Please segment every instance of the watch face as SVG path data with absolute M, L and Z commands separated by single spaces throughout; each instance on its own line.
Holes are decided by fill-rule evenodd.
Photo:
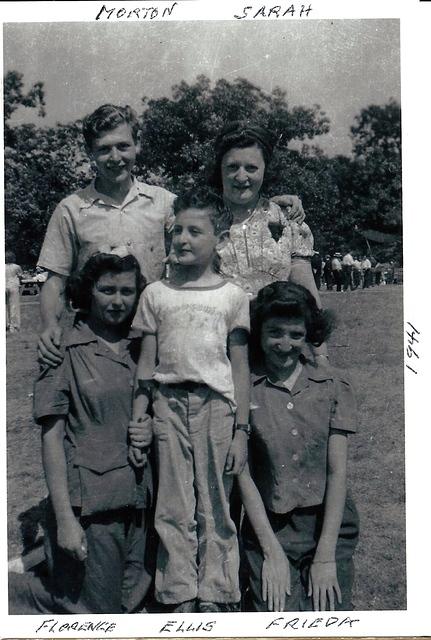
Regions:
M 242 425 L 240 424 L 236 426 L 236 429 L 239 430 L 243 431 L 247 433 L 247 435 L 250 435 L 251 433 L 251 426 L 249 425 L 244 424 Z

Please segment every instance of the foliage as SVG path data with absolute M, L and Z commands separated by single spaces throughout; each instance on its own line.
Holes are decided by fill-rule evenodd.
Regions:
M 228 120 L 247 119 L 271 128 L 278 141 L 273 160 L 267 169 L 264 187 L 268 195 L 295 193 L 301 195 L 309 224 L 315 237 L 315 245 L 322 253 L 349 247 L 360 252 L 368 252 L 365 240 L 358 232 L 367 229 L 378 229 L 401 237 L 400 107 L 393 101 L 384 106 L 371 105 L 357 116 L 352 127 L 353 157 L 339 156 L 329 158 L 317 147 L 311 145 L 312 138 L 329 132 L 329 120 L 318 105 L 289 107 L 285 92 L 277 87 L 269 94 L 242 77 L 234 80 L 219 79 L 213 86 L 208 78 L 201 75 L 191 84 L 182 81 L 172 87 L 171 96 L 154 99 L 143 98 L 139 117 L 142 129 L 142 146 L 135 172 L 139 178 L 177 192 L 183 187 L 207 181 L 213 159 L 213 140 Z M 4 77 L 5 123 L 5 192 L 6 246 L 15 251 L 18 261 L 25 266 L 35 265 L 48 221 L 57 203 L 68 194 L 89 182 L 92 172 L 82 141 L 80 121 L 45 128 L 28 124 L 12 126 L 9 119 L 19 106 L 35 109 L 43 116 L 45 100 L 43 84 L 38 82 L 25 93 L 22 73 L 11 71 Z M 387 250 L 386 259 L 401 256 L 401 241 Z M 293 142 L 302 141 L 302 148 L 296 151 L 291 148 Z
M 275 132 L 280 149 L 285 149 L 292 139 L 301 140 L 329 132 L 329 121 L 317 105 L 310 108 L 299 107 L 289 110 L 285 92 L 276 87 L 270 95 L 243 78 L 238 78 L 231 83 L 224 79 L 218 80 L 212 89 L 209 78 L 202 75 L 191 85 L 183 81 L 172 88 L 172 98 L 163 98 L 152 100 L 142 99 L 145 109 L 142 116 L 143 142 L 139 165 L 139 172 L 145 176 L 150 172 L 164 176 L 166 185 L 175 191 L 181 186 L 206 180 L 213 155 L 213 140 L 227 121 L 246 119 L 265 125 Z
M 392 99 L 387 105 L 383 106 L 372 105 L 361 111 L 360 115 L 355 118 L 355 124 L 351 129 L 355 162 L 354 167 L 356 182 L 356 190 L 362 197 L 361 215 L 364 226 L 390 232 L 401 233 L 402 220 L 401 209 L 401 133 L 400 106 Z

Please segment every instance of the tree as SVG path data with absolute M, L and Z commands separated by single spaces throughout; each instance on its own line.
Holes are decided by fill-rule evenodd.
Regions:
M 5 123 L 5 247 L 14 251 L 18 261 L 25 266 L 35 264 L 49 219 L 56 204 L 66 195 L 88 181 L 89 167 L 81 140 L 79 123 L 43 128 L 28 124 L 11 126 L 9 120 L 14 111 L 21 105 L 38 109 L 39 115 L 44 115 L 44 98 L 43 83 L 37 82 L 27 93 L 23 92 L 23 75 L 12 70 L 4 77 Z
M 8 122 L 14 112 L 21 106 L 32 108 L 36 108 L 40 117 L 45 117 L 45 99 L 43 86 L 43 82 L 36 82 L 26 94 L 24 90 L 23 74 L 16 71 L 9 71 L 4 77 L 4 113 L 5 135 L 5 146 L 10 146 L 13 142 L 13 131 Z
M 325 133 L 329 130 L 329 121 L 317 105 L 310 108 L 299 107 L 289 110 L 285 92 L 278 88 L 268 93 L 243 78 L 238 78 L 232 82 L 220 78 L 212 87 L 209 79 L 201 74 L 192 85 L 183 81 L 172 88 L 172 97 L 149 100 L 143 97 L 144 111 L 142 115 L 143 143 L 139 163 L 139 172 L 148 179 L 153 175 L 163 176 L 166 186 L 175 191 L 179 185 L 191 184 L 208 179 L 206 169 L 211 163 L 213 155 L 213 141 L 225 123 L 232 120 L 249 119 L 272 129 L 277 137 L 280 148 L 286 149 L 291 139 L 301 140 Z
M 387 104 L 383 106 L 372 105 L 362 111 L 355 119 L 355 123 L 351 128 L 351 133 L 353 144 L 355 181 L 356 191 L 361 199 L 360 214 L 362 226 L 378 230 L 401 234 L 402 223 L 401 204 L 401 116 L 399 104 L 392 100 Z

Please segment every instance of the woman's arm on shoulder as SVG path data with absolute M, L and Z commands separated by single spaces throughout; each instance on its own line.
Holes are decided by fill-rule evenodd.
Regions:
M 316 286 L 312 271 L 310 260 L 308 258 L 292 257 L 291 270 L 289 280 L 294 283 L 302 286 L 312 293 L 317 303 L 318 308 L 322 308 L 320 297 Z

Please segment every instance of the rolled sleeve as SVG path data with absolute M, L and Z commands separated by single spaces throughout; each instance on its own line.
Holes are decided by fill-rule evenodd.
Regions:
M 249 332 L 250 328 L 250 312 L 249 310 L 250 306 L 249 297 L 242 290 L 238 288 L 238 298 L 234 307 L 230 323 L 229 332 L 231 332 L 236 329 L 244 329 Z
M 134 319 L 132 324 L 132 328 L 148 334 L 157 334 L 157 322 L 152 295 L 149 287 L 142 293 Z
M 357 406 L 354 391 L 350 383 L 344 378 L 334 379 L 334 399 L 331 412 L 330 424 L 330 428 L 348 432 L 355 433 L 357 429 Z
M 48 367 L 42 371 L 34 385 L 33 412 L 34 420 L 39 423 L 43 417 L 67 415 L 69 411 L 70 388 L 69 381 L 67 374 L 68 363 L 65 361 L 67 356 L 61 365 L 57 368 Z
M 292 230 L 292 257 L 310 258 L 314 252 L 314 239 L 310 227 L 305 223 L 299 224 L 295 222 L 291 222 Z
M 38 261 L 38 266 L 61 275 L 66 276 L 70 275 L 76 267 L 76 262 L 78 253 L 78 249 L 76 245 L 76 234 L 73 223 L 72 217 L 68 208 L 64 203 L 60 203 L 54 211 L 49 222 L 44 240 Z
M 165 203 L 164 201 L 163 209 L 166 211 L 164 223 L 165 231 L 170 234 L 174 223 L 175 218 L 173 210 L 173 205 L 175 200 L 177 196 L 170 192 L 165 190 L 164 193 Z

